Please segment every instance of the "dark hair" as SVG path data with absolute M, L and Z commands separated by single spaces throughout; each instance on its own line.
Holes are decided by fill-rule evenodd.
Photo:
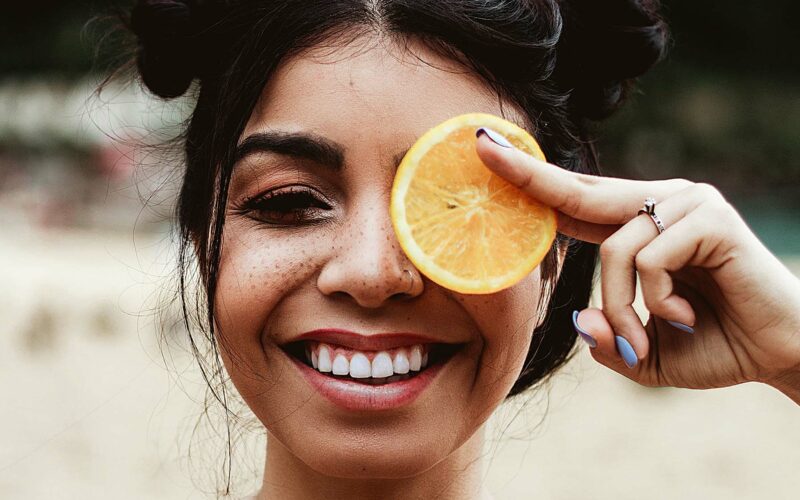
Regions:
M 519 106 L 549 161 L 571 171 L 599 175 L 598 157 L 590 136 L 591 122 L 607 117 L 623 103 L 634 80 L 663 56 L 667 39 L 667 27 L 658 14 L 658 0 L 450 0 L 294 0 L 266 1 L 140 0 L 132 10 L 128 25 L 138 38 L 137 65 L 142 82 L 155 95 L 168 99 L 184 94 L 194 81 L 198 82 L 195 108 L 185 132 L 185 174 L 177 206 L 177 219 L 180 230 L 180 291 L 187 328 L 190 323 L 186 294 L 194 247 L 203 288 L 201 330 L 216 351 L 213 308 L 228 186 L 237 141 L 263 89 L 279 62 L 306 48 L 329 42 L 345 42 L 374 31 L 401 42 L 412 36 L 431 49 L 470 67 L 504 100 Z M 587 307 L 591 293 L 598 246 L 559 236 L 541 266 L 542 291 L 553 291 L 544 321 L 534 334 L 523 368 L 508 396 L 512 396 L 545 379 L 573 356 L 576 334 L 571 324 L 571 311 Z M 561 275 L 556 282 L 557 245 L 569 246 Z M 213 395 L 225 405 L 224 385 L 222 397 Z

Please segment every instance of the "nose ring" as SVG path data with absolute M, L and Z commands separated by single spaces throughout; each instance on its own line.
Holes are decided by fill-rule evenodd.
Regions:
M 414 284 L 414 280 L 413 275 L 410 270 L 406 269 L 403 270 L 404 274 L 407 273 L 410 279 L 410 285 L 406 293 L 410 292 L 413 288 Z

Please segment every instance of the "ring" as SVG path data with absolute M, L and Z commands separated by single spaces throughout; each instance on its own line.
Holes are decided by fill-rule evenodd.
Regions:
M 406 292 L 406 293 L 410 292 L 413 288 L 414 284 L 414 280 L 413 275 L 410 270 L 406 269 L 404 269 L 403 272 L 408 274 L 410 278 L 410 284 L 409 288 Z
M 644 207 L 638 211 L 637 215 L 645 213 L 652 219 L 656 226 L 659 232 L 659 234 L 664 232 L 666 228 L 661 220 L 655 212 L 656 199 L 649 197 L 644 201 Z

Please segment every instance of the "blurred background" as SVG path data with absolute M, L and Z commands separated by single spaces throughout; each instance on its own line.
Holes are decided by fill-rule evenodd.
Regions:
M 99 96 L 92 94 L 106 67 L 93 61 L 105 23 L 86 24 L 93 15 L 108 11 L 111 1 L 6 2 L 0 9 L 0 315 L 0 498 L 209 498 L 221 469 L 226 437 L 211 424 L 204 430 L 203 395 L 204 386 L 175 321 L 171 299 L 174 256 L 169 216 L 177 171 L 174 151 L 145 147 L 172 138 L 192 104 L 181 100 L 166 104 L 149 99 L 137 85 L 112 84 Z M 487 481 L 497 498 L 666 498 L 747 498 L 796 499 L 800 493 L 800 408 L 770 387 L 753 384 L 707 391 L 643 388 L 596 364 L 584 349 L 544 390 L 506 404 L 491 421 Z M 800 275 L 800 66 L 794 53 L 798 46 L 799 4 L 786 0 L 759 2 L 664 0 L 664 13 L 672 26 L 674 42 L 670 57 L 642 80 L 632 101 L 597 134 L 606 174 L 647 179 L 682 177 L 717 185 L 772 251 Z M 256 491 L 263 457 L 263 438 L 256 429 L 236 443 L 234 498 Z

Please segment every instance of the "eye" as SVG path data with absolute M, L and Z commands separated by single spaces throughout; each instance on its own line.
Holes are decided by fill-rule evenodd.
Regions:
M 245 210 L 261 221 L 276 225 L 297 225 L 305 223 L 323 221 L 326 217 L 320 216 L 321 212 L 331 208 L 328 204 L 320 200 L 311 189 L 300 187 L 293 187 L 269 192 L 245 202 Z

